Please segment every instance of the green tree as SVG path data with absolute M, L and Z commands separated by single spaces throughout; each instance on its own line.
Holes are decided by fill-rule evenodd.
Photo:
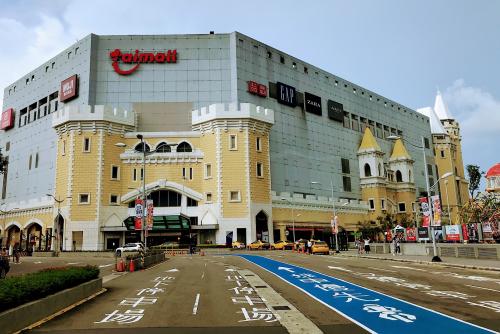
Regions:
M 481 172 L 479 166 L 475 165 L 467 165 L 466 167 L 467 173 L 469 177 L 469 192 L 472 199 L 475 199 L 474 193 L 478 190 L 482 175 L 485 173 Z
M 8 162 L 8 158 L 4 157 L 0 148 L 0 174 L 3 174 L 6 170 Z

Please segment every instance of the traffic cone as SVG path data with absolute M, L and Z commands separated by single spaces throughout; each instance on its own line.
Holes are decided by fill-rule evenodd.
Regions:
M 205 256 L 205 254 L 203 250 L 200 250 L 200 256 Z
M 123 272 L 124 270 L 124 264 L 123 259 L 119 259 L 121 260 L 117 263 L 116 270 L 119 272 Z
M 129 272 L 133 272 L 135 271 L 135 267 L 134 260 L 131 260 L 129 263 Z

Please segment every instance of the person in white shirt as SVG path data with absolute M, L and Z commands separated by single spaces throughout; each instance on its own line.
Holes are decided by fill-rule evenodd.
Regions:
M 368 238 L 364 240 L 364 249 L 366 254 L 369 254 L 370 250 L 370 244 L 369 246 L 370 240 L 369 238 Z

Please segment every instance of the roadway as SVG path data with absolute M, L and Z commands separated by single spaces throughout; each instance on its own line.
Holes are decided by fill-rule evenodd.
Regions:
M 200 333 L 205 331 L 224 333 L 253 333 L 257 330 L 263 333 L 309 332 L 342 333 L 392 332 L 419 333 L 428 326 L 430 332 L 457 332 L 472 333 L 471 329 L 479 333 L 488 332 L 479 327 L 500 331 L 500 276 L 498 272 L 444 267 L 429 265 L 336 256 L 316 256 L 278 251 L 247 252 L 243 251 L 228 255 L 178 256 L 147 270 L 127 274 L 106 282 L 107 292 L 33 329 L 33 333 L 64 333 L 70 329 L 75 333 Z M 260 255 L 245 258 L 237 255 Z

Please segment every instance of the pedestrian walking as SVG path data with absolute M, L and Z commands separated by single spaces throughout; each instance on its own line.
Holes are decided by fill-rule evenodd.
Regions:
M 364 249 L 366 254 L 369 254 L 370 250 L 370 239 L 368 238 L 364 240 Z
M 398 238 L 400 237 L 396 238 L 396 254 L 401 254 L 400 242 L 400 238 Z
M 15 263 L 19 263 L 20 255 L 20 248 L 19 244 L 16 244 L 14 247 L 13 256 L 14 254 Z
M 307 242 L 307 252 L 310 256 L 311 253 L 312 243 L 309 239 Z
M 391 252 L 393 256 L 396 255 L 396 243 L 397 237 L 393 238 L 393 239 L 391 243 Z

